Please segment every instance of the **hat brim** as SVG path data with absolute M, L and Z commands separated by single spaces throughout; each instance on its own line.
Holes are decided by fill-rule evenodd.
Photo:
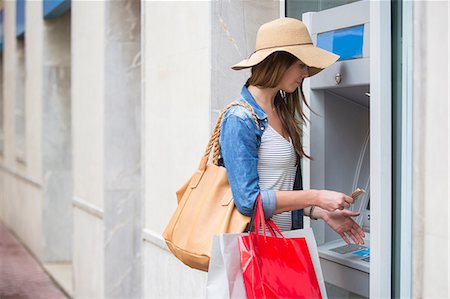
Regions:
M 245 59 L 238 63 L 232 66 L 232 70 L 239 70 L 255 66 L 261 62 L 266 58 L 273 53 L 281 51 L 287 52 L 295 56 L 309 67 L 309 77 L 318 73 L 338 60 L 340 56 L 317 47 L 311 44 L 307 44 L 305 45 L 300 45 L 288 46 L 259 50 L 255 52 L 247 59 Z

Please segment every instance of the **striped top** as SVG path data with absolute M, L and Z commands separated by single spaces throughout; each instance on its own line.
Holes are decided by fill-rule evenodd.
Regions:
M 288 141 L 269 125 L 262 136 L 258 154 L 259 156 L 258 165 L 259 185 L 262 190 L 289 191 L 293 190 L 297 166 L 296 165 L 296 153 L 291 139 Z M 291 213 L 290 211 L 275 215 L 272 218 L 280 229 L 282 231 L 291 230 L 292 222 Z

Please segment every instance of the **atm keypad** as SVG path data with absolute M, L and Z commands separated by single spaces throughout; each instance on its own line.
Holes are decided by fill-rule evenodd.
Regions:
M 360 250 L 368 248 L 367 247 L 357 244 L 352 244 L 354 243 L 350 244 L 349 244 L 341 246 L 331 249 L 331 250 L 341 254 L 346 254 L 355 251 Z

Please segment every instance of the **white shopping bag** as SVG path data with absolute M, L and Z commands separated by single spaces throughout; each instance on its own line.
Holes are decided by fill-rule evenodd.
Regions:
M 315 240 L 313 232 L 311 228 L 302 229 L 287 231 L 282 232 L 285 238 L 292 238 L 305 237 L 306 239 L 312 262 L 315 270 L 316 276 L 321 293 L 323 299 L 328 299 L 324 280 L 319 257 L 316 240 Z
M 224 234 L 214 236 L 208 273 L 207 288 L 206 293 L 208 298 L 246 298 L 246 293 L 243 281 L 238 244 L 238 237 L 247 234 Z M 318 253 L 317 245 L 311 227 L 305 229 L 301 229 L 289 231 L 282 231 L 283 235 L 287 238 L 305 237 L 307 242 L 309 252 L 312 260 L 323 299 L 327 299 L 327 295 Z
M 223 234 L 214 236 L 213 240 L 207 280 L 206 295 L 207 298 L 246 298 L 246 293 L 242 273 L 240 261 L 240 255 L 238 245 L 238 237 L 246 234 Z

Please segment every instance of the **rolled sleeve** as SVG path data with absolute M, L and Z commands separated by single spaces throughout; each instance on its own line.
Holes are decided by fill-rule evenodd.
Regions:
M 232 114 L 224 118 L 221 125 L 220 146 L 224 165 L 227 169 L 227 173 L 235 204 L 238 209 L 243 215 L 250 216 L 253 214 L 255 200 L 260 193 L 266 217 L 271 217 L 274 213 L 276 205 L 276 199 L 275 192 L 271 190 L 260 190 L 259 186 L 258 165 L 258 139 L 255 132 L 256 127 L 252 119 Z
M 260 195 L 261 193 L 261 200 L 263 207 L 265 218 L 270 218 L 274 215 L 276 208 L 276 195 L 275 191 L 271 190 L 261 190 Z

